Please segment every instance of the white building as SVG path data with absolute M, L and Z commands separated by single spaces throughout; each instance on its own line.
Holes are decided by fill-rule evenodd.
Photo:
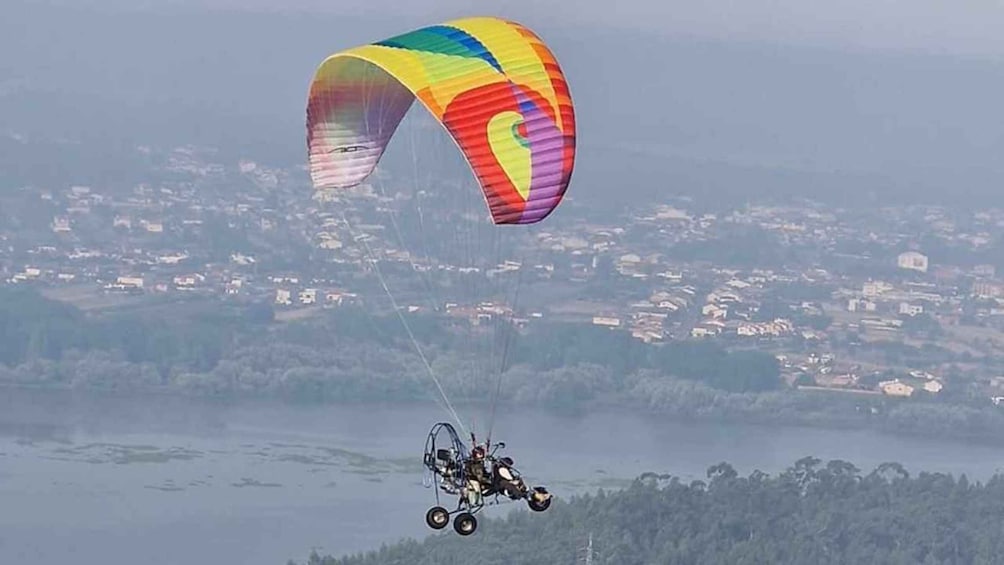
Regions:
M 702 307 L 702 313 L 703 315 L 712 319 L 724 319 L 727 317 L 728 311 L 726 308 L 722 308 L 715 304 L 707 304 Z
M 933 380 L 926 382 L 923 386 L 924 390 L 931 393 L 939 393 L 943 389 L 943 385 L 938 381 Z
M 198 273 L 193 274 L 174 276 L 173 281 L 174 286 L 178 289 L 194 289 L 198 283 L 205 282 L 205 277 Z
M 876 297 L 881 295 L 886 292 L 890 291 L 893 289 L 892 285 L 883 281 L 869 281 L 862 284 L 862 294 L 866 297 Z
M 129 287 L 142 289 L 144 286 L 144 280 L 142 277 L 124 276 L 118 276 L 115 284 L 125 287 Z
M 592 321 L 594 325 L 597 325 L 611 327 L 620 327 L 621 323 L 620 319 L 615 317 L 595 316 Z
M 920 253 L 912 251 L 908 251 L 899 255 L 897 259 L 897 264 L 899 268 L 918 271 L 927 273 L 928 267 L 928 257 Z
M 234 278 L 229 282 L 225 284 L 225 293 L 228 295 L 238 295 L 243 287 L 243 283 L 242 279 Z
M 853 298 L 848 301 L 847 310 L 851 312 L 863 311 L 868 312 L 875 312 L 877 308 L 877 304 L 872 301 L 864 299 Z
M 895 380 L 879 383 L 879 386 L 883 393 L 890 396 L 898 396 L 907 397 L 911 396 L 914 391 L 914 387 L 901 382 L 897 379 L 893 379 Z
M 992 278 L 996 276 L 996 270 L 994 266 L 995 265 L 985 264 L 977 265 L 972 269 L 972 274 L 979 277 L 987 277 Z
M 289 290 L 281 289 L 276 290 L 275 304 L 288 305 L 292 304 L 291 297 L 291 293 Z
M 69 219 L 65 217 L 54 217 L 51 228 L 53 232 L 58 233 L 67 233 L 72 231 L 71 225 Z

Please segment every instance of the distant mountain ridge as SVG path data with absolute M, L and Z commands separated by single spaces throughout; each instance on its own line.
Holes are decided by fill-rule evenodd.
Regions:
M 997 187 L 1004 176 L 1004 141 L 992 120 L 1004 92 L 1004 70 L 995 62 L 888 52 L 843 52 L 818 48 L 667 37 L 528 21 L 553 47 L 569 79 L 580 125 L 579 156 L 571 194 L 587 195 L 597 201 L 629 193 L 644 199 L 667 194 L 724 195 L 736 201 L 751 197 L 805 195 L 852 203 L 926 201 L 983 206 L 1004 201 Z M 206 145 L 272 165 L 297 166 L 305 160 L 303 115 L 307 85 L 313 69 L 331 51 L 413 26 L 413 18 L 297 13 L 286 14 L 228 10 L 197 10 L 189 5 L 154 10 L 86 7 L 15 2 L 0 23 L 0 71 L 7 78 L 0 92 L 0 130 L 11 129 L 27 134 L 86 139 L 88 144 Z M 116 155 L 107 155 L 108 167 L 114 168 Z

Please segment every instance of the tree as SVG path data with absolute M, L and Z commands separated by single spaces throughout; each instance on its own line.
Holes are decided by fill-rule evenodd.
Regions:
M 451 534 L 432 535 L 423 542 L 408 540 L 360 555 L 338 557 L 309 554 L 308 565 L 428 565 L 448 563 L 573 563 L 583 540 L 591 538 L 602 562 L 634 564 L 653 563 L 992 563 L 1004 549 L 998 526 L 1004 518 L 1004 477 L 994 476 L 985 485 L 939 473 L 922 473 L 914 479 L 897 463 L 884 464 L 864 477 L 853 463 L 838 460 L 825 462 L 808 456 L 774 477 L 758 470 L 743 478 L 726 462 L 708 468 L 709 486 L 701 481 L 686 482 L 649 473 L 622 490 L 583 495 L 557 501 L 546 513 L 513 512 L 507 517 L 482 517 L 476 541 Z

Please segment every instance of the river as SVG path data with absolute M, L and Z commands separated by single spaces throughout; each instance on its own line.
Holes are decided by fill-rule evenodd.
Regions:
M 420 460 L 427 430 L 444 415 L 436 406 L 308 406 L 266 402 L 229 403 L 173 397 L 103 396 L 65 392 L 0 389 L 0 563 L 65 564 L 214 564 L 283 565 L 291 558 L 303 562 L 311 549 L 333 554 L 361 551 L 408 536 L 419 537 L 429 533 L 423 519 L 434 493 L 422 487 Z M 646 470 L 702 479 L 708 466 L 727 460 L 743 473 L 756 469 L 775 473 L 804 455 L 848 460 L 867 472 L 883 461 L 900 461 L 911 471 L 943 471 L 984 480 L 1004 466 L 1004 452 L 996 448 L 955 442 L 899 438 L 872 432 L 674 422 L 632 413 L 591 413 L 573 417 L 528 410 L 500 413 L 495 430 L 531 484 L 545 484 L 559 496 L 621 485 Z M 507 508 L 487 510 L 489 515 L 505 515 Z

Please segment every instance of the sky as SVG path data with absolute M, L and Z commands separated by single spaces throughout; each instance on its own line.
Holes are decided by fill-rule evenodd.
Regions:
M 919 194 L 976 192 L 1004 197 L 998 188 L 1004 181 L 1004 121 L 999 108 L 1004 97 L 1004 3 L 872 0 L 812 2 L 805 0 L 639 0 L 556 2 L 537 0 L 462 1 L 336 0 L 13 0 L 0 23 L 0 128 L 71 137 L 103 135 L 145 143 L 190 141 L 250 152 L 249 157 L 291 163 L 303 160 L 303 102 L 313 69 L 329 53 L 456 17 L 490 13 L 514 19 L 537 31 L 552 48 L 569 80 L 580 124 L 579 186 L 602 191 L 611 183 L 695 192 L 714 187 L 750 191 L 781 184 L 788 190 L 831 191 L 849 184 L 866 192 L 915 191 Z
M 948 55 L 1004 58 L 1004 2 L 993 0 L 841 0 L 837 1 L 787 0 L 621 0 L 614 1 L 581 0 L 574 2 L 547 0 L 415 0 L 404 2 L 397 0 L 369 0 L 362 2 L 324 0 L 133 0 L 38 0 L 42 2 L 80 6 L 86 5 L 115 9 L 234 9 L 242 11 L 302 12 L 406 18 L 417 23 L 436 21 L 467 15 L 496 15 L 516 19 L 528 25 L 577 25 L 615 27 L 626 31 L 643 30 L 660 34 L 749 41 L 762 41 L 856 49 L 907 50 Z

